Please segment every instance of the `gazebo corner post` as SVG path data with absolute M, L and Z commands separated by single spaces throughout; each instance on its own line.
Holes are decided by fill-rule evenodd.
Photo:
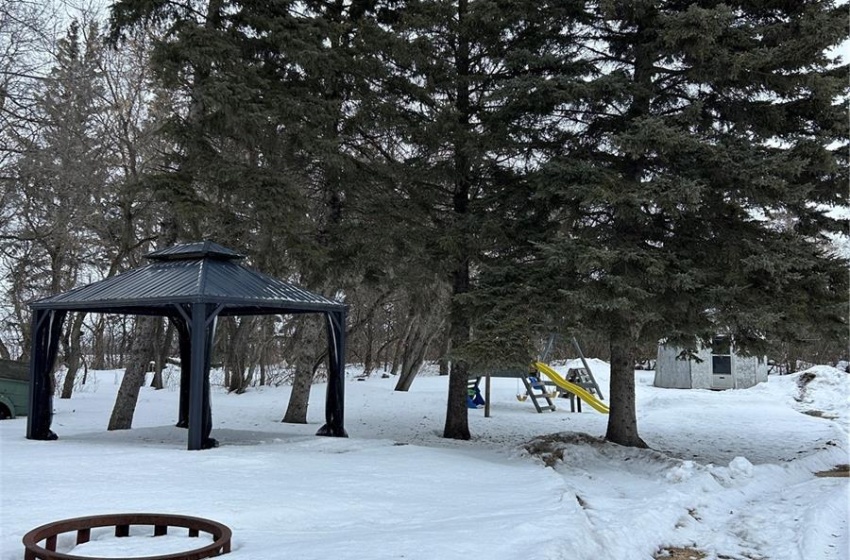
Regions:
M 221 307 L 214 311 L 211 305 L 200 303 L 196 303 L 191 306 L 190 323 L 190 361 L 188 389 L 188 450 L 199 450 L 214 447 L 218 444 L 214 439 L 210 438 L 212 423 L 209 380 L 210 358 L 214 342 L 214 332 L 215 318 Z
M 203 450 L 204 436 L 204 426 L 205 406 L 204 399 L 205 393 L 203 385 L 205 376 L 203 370 L 205 363 L 207 337 L 205 331 L 205 327 L 207 316 L 205 304 L 196 303 L 191 306 L 190 338 L 191 344 L 190 377 L 189 382 L 188 433 L 188 450 Z
M 180 308 L 181 315 L 170 319 L 177 330 L 180 360 L 180 379 L 178 413 L 178 420 L 175 427 L 188 428 L 189 422 L 189 403 L 191 372 L 191 354 L 192 342 L 190 322 L 192 318 Z
M 336 311 L 326 311 L 328 342 L 329 370 L 325 413 L 326 423 L 317 431 L 318 436 L 349 437 L 344 428 L 344 399 L 346 328 L 346 308 Z
M 52 368 L 58 353 L 60 335 L 66 312 L 46 309 L 35 309 L 32 316 L 30 372 L 29 411 L 27 418 L 27 439 L 38 440 L 55 440 L 58 436 L 50 429 L 52 421 L 53 382 L 51 378 Z
M 206 340 L 204 357 L 203 374 L 203 401 L 204 405 L 203 410 L 204 414 L 202 427 L 203 448 L 209 448 L 216 447 L 218 444 L 216 440 L 210 437 L 212 429 L 212 418 L 210 389 L 210 379 L 211 359 L 215 341 L 215 333 L 217 321 L 217 316 L 223 306 L 219 306 L 215 311 L 210 311 L 209 306 L 207 310 L 207 318 L 204 331 Z

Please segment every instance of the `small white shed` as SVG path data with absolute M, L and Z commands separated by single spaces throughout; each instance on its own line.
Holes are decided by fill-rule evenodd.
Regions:
M 736 389 L 748 388 L 767 380 L 767 367 L 765 359 L 756 357 L 746 357 L 735 354 L 733 345 L 728 337 L 716 337 L 711 347 L 700 348 L 696 354 L 696 359 L 678 359 L 683 349 L 660 343 L 658 350 L 654 381 L 654 386 L 666 388 Z

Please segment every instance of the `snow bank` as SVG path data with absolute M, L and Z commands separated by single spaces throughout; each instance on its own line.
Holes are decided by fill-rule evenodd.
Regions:
M 791 376 L 797 387 L 795 399 L 799 404 L 795 407 L 802 412 L 838 420 L 846 429 L 850 429 L 850 374 L 830 366 L 816 366 Z

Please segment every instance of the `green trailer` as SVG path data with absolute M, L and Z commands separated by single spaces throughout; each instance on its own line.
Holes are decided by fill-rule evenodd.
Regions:
M 29 363 L 0 359 L 0 420 L 27 415 L 29 406 Z

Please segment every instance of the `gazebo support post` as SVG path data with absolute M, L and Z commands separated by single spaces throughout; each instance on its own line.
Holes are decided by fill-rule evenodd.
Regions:
M 53 383 L 51 378 L 52 368 L 58 352 L 61 330 L 67 312 L 55 310 L 34 310 L 32 317 L 32 338 L 30 358 L 30 382 L 29 411 L 27 421 L 27 438 L 37 440 L 53 440 L 58 438 L 50 429 L 52 420 Z
M 209 306 L 202 304 L 193 304 L 191 318 L 191 362 L 188 421 L 188 450 L 199 450 L 214 447 L 217 442 L 209 437 L 212 428 L 209 383 L 210 354 L 213 346 L 213 324 L 207 324 L 215 319 Z
M 189 392 L 188 431 L 188 450 L 202 450 L 203 436 L 202 432 L 203 402 L 203 368 L 206 338 L 204 334 L 204 325 L 206 320 L 204 304 L 194 304 L 192 307 L 190 331 L 191 335 L 191 350 Z
M 207 306 L 205 330 L 205 335 L 206 339 L 203 370 L 203 401 L 204 405 L 203 412 L 203 448 L 210 448 L 218 446 L 218 442 L 210 437 L 212 429 L 212 418 L 210 389 L 210 379 L 211 357 L 214 346 L 215 338 L 215 328 L 218 314 L 221 309 L 221 305 L 214 311 L 210 311 L 210 306 Z
M 186 320 L 181 317 L 170 317 L 178 334 L 178 343 L 180 359 L 180 369 L 181 373 L 180 377 L 178 415 L 178 420 L 175 427 L 188 428 L 189 422 L 189 402 L 191 371 L 191 330 Z
M 317 436 L 348 437 L 344 427 L 344 395 L 346 319 L 346 311 L 344 310 L 333 312 L 326 312 L 328 344 L 329 370 L 325 412 L 326 422 L 318 431 Z

